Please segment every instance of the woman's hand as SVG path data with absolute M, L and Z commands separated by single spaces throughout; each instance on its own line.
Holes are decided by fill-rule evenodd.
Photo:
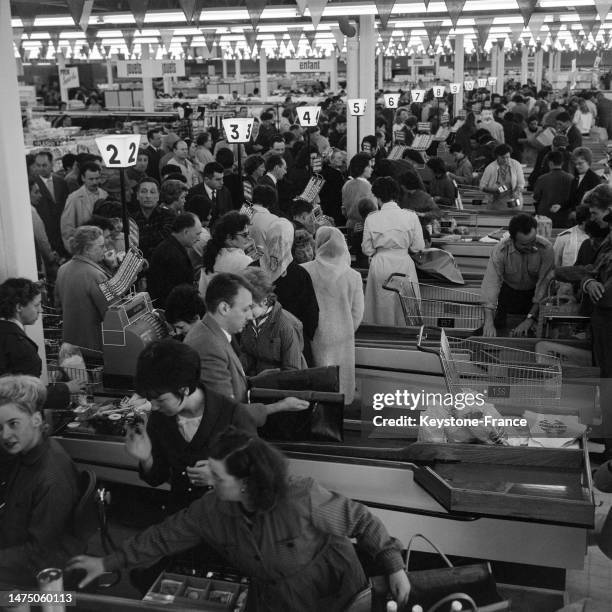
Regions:
M 80 380 L 74 379 L 76 380 L 70 380 L 65 383 L 68 388 L 70 395 L 84 393 L 86 389 L 86 383 L 84 380 Z
M 69 560 L 65 570 L 67 572 L 78 570 L 86 570 L 86 576 L 78 583 L 78 588 L 82 588 L 106 572 L 102 558 L 83 555 L 79 555 Z
M 410 585 L 408 577 L 404 569 L 402 569 L 388 576 L 389 584 L 389 588 L 392 594 L 393 598 L 397 603 L 400 610 L 409 603 L 408 602 L 410 591 Z
M 195 486 L 202 487 L 214 484 L 213 483 L 213 479 L 208 464 L 208 460 L 200 460 L 196 462 L 195 466 L 186 468 L 186 473 L 190 481 Z
M 128 425 L 125 440 L 125 448 L 127 453 L 141 462 L 146 463 L 151 459 L 152 453 L 152 443 L 146 431 L 142 425 L 138 425 L 134 426 Z

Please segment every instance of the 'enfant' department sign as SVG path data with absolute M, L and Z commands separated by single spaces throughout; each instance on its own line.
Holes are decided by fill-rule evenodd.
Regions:
M 331 72 L 335 59 L 294 59 L 290 60 L 286 60 L 286 67 L 285 69 L 287 73 L 306 72 Z

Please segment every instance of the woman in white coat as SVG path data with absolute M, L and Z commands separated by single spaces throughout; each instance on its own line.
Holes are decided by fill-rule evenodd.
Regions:
M 350 256 L 346 242 L 339 229 L 332 227 L 320 227 L 316 233 L 316 253 L 315 260 L 302 264 L 311 277 L 319 307 L 319 321 L 312 343 L 313 360 L 316 366 L 340 365 L 340 392 L 345 395 L 345 404 L 350 405 L 354 399 L 355 385 L 355 332 L 362 320 L 364 304 L 361 275 L 350 267 Z
M 408 251 L 421 252 L 425 247 L 421 224 L 415 211 L 400 208 L 396 202 L 400 192 L 398 183 L 392 177 L 380 177 L 373 183 L 372 192 L 377 199 L 380 210 L 369 214 L 365 220 L 362 247 L 363 253 L 371 258 L 366 288 L 364 322 L 371 324 L 391 326 L 406 326 L 406 322 L 396 293 L 382 289 L 384 282 L 394 273 L 406 274 L 408 280 L 414 281 L 415 293 L 418 297 L 418 283 L 415 265 Z

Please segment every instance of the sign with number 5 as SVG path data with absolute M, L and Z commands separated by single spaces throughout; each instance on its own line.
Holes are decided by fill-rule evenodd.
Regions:
M 225 132 L 226 138 L 228 143 L 245 143 L 249 142 L 251 138 L 254 119 L 252 118 L 232 118 L 222 119 L 223 128 Z
M 317 106 L 303 106 L 295 108 L 298 116 L 299 122 L 302 127 L 313 127 L 317 126 L 319 119 L 321 111 L 321 107 Z
M 386 108 L 397 109 L 399 104 L 400 94 L 398 93 L 394 93 L 390 94 L 384 94 L 384 102 Z
M 349 99 L 347 102 L 349 110 L 349 114 L 352 116 L 362 116 L 365 114 L 367 99 Z
M 136 165 L 139 145 L 141 140 L 141 136 L 137 134 L 121 134 L 119 135 L 111 135 L 99 137 L 95 139 L 96 144 L 103 159 L 105 166 L 111 168 L 124 168 Z
M 426 90 L 418 90 L 415 89 L 411 90 L 411 95 L 412 101 L 416 103 L 420 103 L 424 101 L 425 91 Z

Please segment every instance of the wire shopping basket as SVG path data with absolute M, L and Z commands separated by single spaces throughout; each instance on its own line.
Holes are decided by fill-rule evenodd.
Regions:
M 90 368 L 71 367 L 61 366 L 56 359 L 47 360 L 47 369 L 48 379 L 50 383 L 62 382 L 66 382 L 70 380 L 75 380 L 84 383 L 84 394 L 91 395 L 102 390 L 103 386 L 103 367 L 101 366 Z
M 426 337 L 425 327 L 422 326 L 416 347 L 421 351 L 434 353 L 439 356 L 449 393 L 480 392 L 490 401 L 496 404 L 516 406 L 520 405 L 532 408 L 556 408 L 561 398 L 562 373 L 561 361 L 558 357 L 481 341 L 477 339 L 468 339 L 454 338 L 447 336 L 444 330 L 440 330 L 439 346 L 432 348 L 423 344 Z
M 459 330 L 475 330 L 482 326 L 484 321 L 484 310 L 479 294 L 468 291 L 426 284 L 414 283 L 404 274 L 394 273 L 383 284 L 384 289 L 395 292 L 398 296 L 407 326 L 417 326 L 451 328 Z

